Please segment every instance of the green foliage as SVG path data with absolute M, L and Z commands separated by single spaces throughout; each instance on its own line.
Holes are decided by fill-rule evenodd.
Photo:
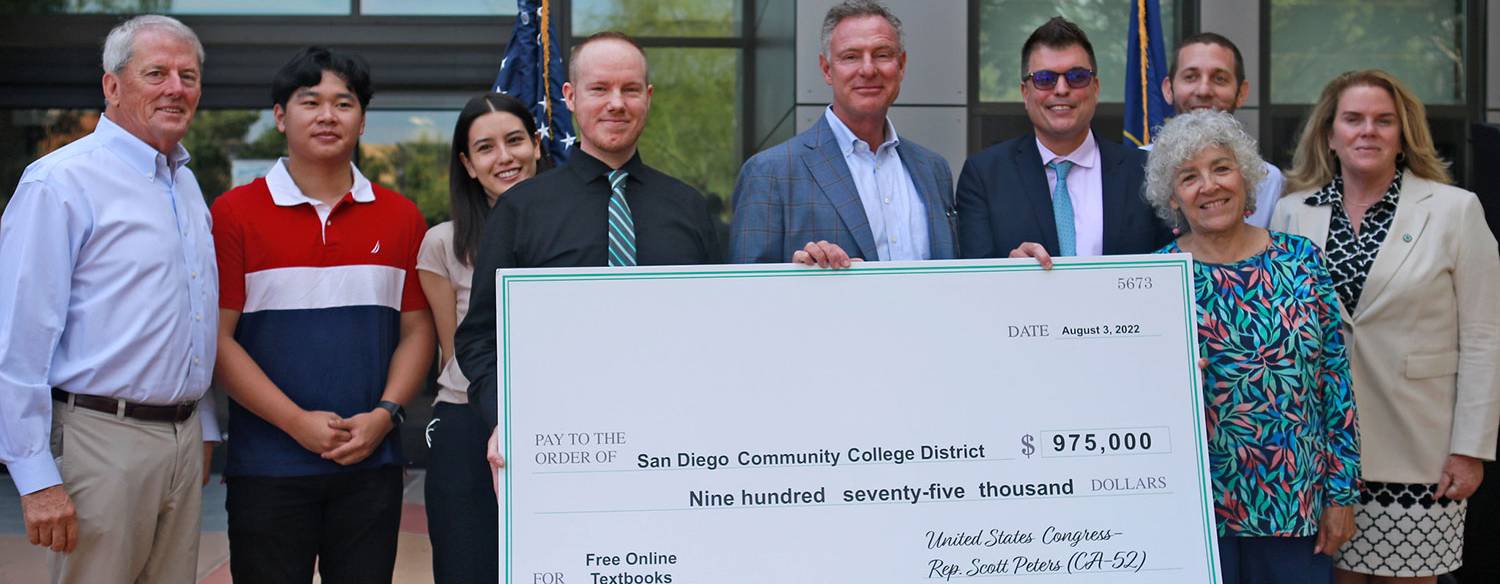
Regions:
M 1435 2 L 1431 0 L 1272 0 L 1271 7 L 1271 83 L 1273 103 L 1315 103 L 1327 81 L 1345 71 L 1375 67 L 1386 70 L 1402 80 L 1427 104 L 1462 104 L 1465 99 L 1464 83 L 1465 3 L 1454 0 Z
M 200 110 L 183 142 L 192 155 L 192 167 L 206 198 L 210 200 L 235 186 L 232 174 L 233 160 L 265 159 L 273 160 L 286 154 L 285 135 L 270 128 L 260 132 L 252 139 L 247 138 L 254 132 L 253 126 L 265 115 L 259 110 Z M 414 138 L 391 144 L 362 143 L 357 161 L 363 173 L 374 182 L 396 190 L 414 201 L 431 224 L 443 221 L 448 218 L 448 144 L 437 136 L 421 134 Z
M 615 30 L 635 36 L 690 37 L 731 37 L 739 34 L 740 0 L 572 0 L 572 26 L 574 35 L 580 37 L 604 30 Z
M 59 110 L 11 110 L 0 116 L 0 214 L 17 187 L 26 167 L 39 158 L 91 132 L 99 116 L 98 110 Z
M 645 162 L 691 185 L 706 196 L 728 202 L 742 158 L 739 152 L 739 121 L 736 113 L 739 55 L 736 49 L 653 48 L 647 52 L 652 64 L 654 91 L 650 116 L 640 147 Z
M 275 158 L 285 151 L 285 139 L 278 131 L 262 132 L 253 143 L 245 139 L 250 129 L 260 118 L 260 112 L 253 110 L 199 110 L 183 141 L 192 158 L 191 165 L 206 199 L 211 200 L 235 186 L 232 182 L 232 161 L 236 159 L 259 158 Z
M 647 49 L 651 81 L 655 88 L 648 123 L 640 143 L 641 158 L 648 164 L 691 185 L 712 200 L 723 203 L 721 213 L 727 217 L 728 202 L 743 157 L 740 150 L 739 80 L 741 76 L 740 50 L 728 48 L 697 48 L 655 47 Z M 575 0 L 573 18 L 575 37 L 603 30 L 615 30 L 638 36 L 734 37 L 740 33 L 741 0 Z
M 416 140 L 403 141 L 393 145 L 363 145 L 361 151 L 361 171 L 371 180 L 400 192 L 416 204 L 430 226 L 447 220 L 449 215 L 448 169 L 450 144 L 423 137 Z

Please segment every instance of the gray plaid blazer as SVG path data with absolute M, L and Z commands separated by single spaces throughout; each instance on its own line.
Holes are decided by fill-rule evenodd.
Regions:
M 843 248 L 850 256 L 872 261 L 880 260 L 870 225 L 844 157 L 826 118 L 820 115 L 814 126 L 790 140 L 756 154 L 742 166 L 734 191 L 729 260 L 733 263 L 771 263 L 790 262 L 793 253 L 812 241 L 826 240 Z M 940 155 L 903 138 L 896 149 L 926 208 L 932 260 L 957 258 L 955 201 L 950 167 Z

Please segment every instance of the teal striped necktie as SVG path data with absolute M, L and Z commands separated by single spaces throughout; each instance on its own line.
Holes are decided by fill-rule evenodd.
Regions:
M 1055 171 L 1057 177 L 1052 196 L 1053 209 L 1059 245 L 1059 256 L 1076 256 L 1076 237 L 1072 204 L 1066 180 L 1069 172 L 1073 166 L 1073 162 L 1065 160 L 1059 160 L 1046 164 Z
M 608 175 L 611 191 L 608 209 L 608 238 L 609 266 L 637 266 L 636 237 L 632 214 L 624 192 L 625 183 L 628 173 L 623 170 L 613 170 Z

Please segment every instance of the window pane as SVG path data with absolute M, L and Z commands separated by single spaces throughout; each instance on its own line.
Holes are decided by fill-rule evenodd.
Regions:
M 515 15 L 517 11 L 517 0 L 424 0 L 420 2 L 409 0 L 361 0 L 360 13 L 368 15 Z
M 415 202 L 428 221 L 435 224 L 448 218 L 448 159 L 453 125 L 457 118 L 457 110 L 372 110 L 367 113 L 357 161 L 361 170 L 371 181 L 399 192 Z M 265 174 L 286 151 L 286 137 L 275 129 L 271 110 L 199 110 L 184 143 L 193 156 L 192 166 L 207 198 L 212 198 L 234 186 L 247 183 Z
M 236 186 L 245 184 L 265 174 L 279 157 L 285 155 L 286 148 L 284 136 L 275 130 L 274 121 L 270 110 L 245 109 L 241 110 L 200 110 L 196 114 L 183 143 L 192 157 L 190 164 L 206 199 L 210 200 Z
M 694 37 L 731 37 L 740 35 L 741 0 L 574 0 L 572 4 L 572 26 L 574 35 L 580 37 L 604 30 L 615 30 L 635 36 Z
M 0 110 L 0 214 L 14 192 L 25 169 L 30 163 L 48 153 L 92 132 L 98 120 L 99 112 L 95 110 Z
M 1094 48 L 1101 86 L 1100 102 L 1124 102 L 1124 76 L 1130 12 L 1134 3 L 1115 0 L 981 0 L 979 11 L 979 100 L 986 102 L 1020 102 L 1021 47 L 1034 30 L 1053 16 L 1060 15 L 1077 24 L 1087 35 Z M 1174 49 L 1176 36 L 1175 0 L 1161 1 L 1162 25 L 1169 59 Z
M 431 225 L 449 218 L 449 197 L 448 170 L 452 133 L 459 112 L 455 110 L 387 111 L 375 110 L 367 113 L 365 132 L 360 143 L 360 169 L 371 181 L 400 192 L 416 204 Z
M 647 50 L 654 89 L 648 123 L 641 141 L 641 156 L 645 163 L 685 182 L 709 198 L 712 210 L 722 215 L 732 191 L 741 161 L 739 150 L 740 123 L 738 111 L 739 50 L 730 49 L 652 48 Z
M 448 159 L 452 131 L 458 112 L 453 110 L 392 111 L 378 109 L 367 113 L 365 132 L 360 141 L 359 162 L 362 172 L 373 181 L 402 193 L 416 203 L 429 222 L 439 222 L 448 218 Z M 271 110 L 198 110 L 183 143 L 192 156 L 190 165 L 207 200 L 211 200 L 229 189 L 264 175 L 287 150 L 284 135 L 275 130 Z M 100 113 L 92 110 L 9 110 L 0 115 L 0 206 L 9 200 L 26 166 L 36 159 L 93 131 Z
M 1397 76 L 1427 104 L 1461 104 L 1465 101 L 1463 63 L 1465 18 L 1462 0 L 1273 0 L 1271 4 L 1271 96 L 1274 103 L 1315 103 L 1324 85 L 1338 74 L 1353 69 L 1381 68 Z
M 357 161 L 362 173 L 375 183 L 396 190 L 415 202 L 429 222 L 439 222 L 448 218 L 448 160 L 452 131 L 458 112 L 454 110 L 372 110 L 367 113 Z M 184 142 L 193 157 L 192 166 L 207 198 L 212 198 L 234 186 L 246 183 L 265 174 L 278 158 L 286 154 L 285 136 L 276 130 L 270 110 L 199 110 Z
M 351 13 L 351 0 L 259 0 L 252 2 L 241 0 L 19 0 L 12 8 L 3 11 L 15 13 L 97 13 L 120 14 L 154 13 L 183 15 L 210 14 L 255 15 L 347 15 Z
M 194 172 L 206 199 L 211 200 L 233 186 L 245 183 L 263 174 L 285 150 L 285 140 L 274 128 L 269 110 L 199 110 L 182 142 L 192 156 L 189 166 Z M 92 132 L 97 124 L 100 114 L 97 110 L 11 110 L 0 116 L 0 205 L 12 194 L 26 166 L 42 156 Z

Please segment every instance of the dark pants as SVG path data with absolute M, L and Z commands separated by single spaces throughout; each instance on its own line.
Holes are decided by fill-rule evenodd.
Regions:
M 1331 556 L 1314 553 L 1317 537 L 1238 537 L 1229 536 L 1218 538 L 1221 568 L 1224 584 L 1331 584 L 1333 577 Z
M 437 403 L 427 434 L 431 449 L 425 485 L 425 497 L 432 551 L 435 584 L 498 582 L 498 508 L 485 452 L 490 431 L 476 410 L 468 405 Z
M 226 503 L 232 579 L 238 584 L 308 584 L 312 579 L 315 562 L 324 584 L 372 584 L 392 582 L 402 504 L 402 468 L 392 465 L 375 469 L 304 477 L 227 477 Z

